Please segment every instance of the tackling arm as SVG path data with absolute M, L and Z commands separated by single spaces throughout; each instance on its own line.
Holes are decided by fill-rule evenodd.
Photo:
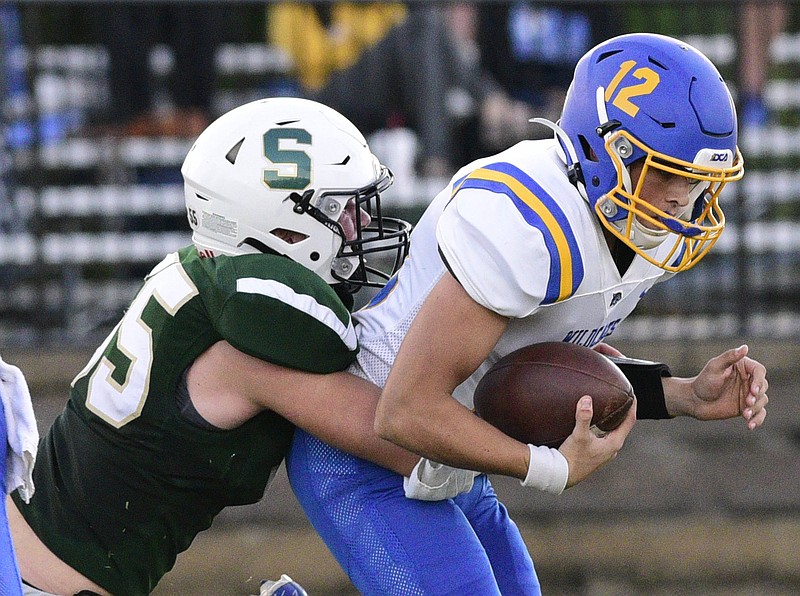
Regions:
M 599 350 L 617 364 L 632 384 L 638 402 L 637 419 L 663 419 L 683 415 L 702 420 L 716 420 L 742 416 L 747 423 L 748 429 L 752 430 L 763 424 L 766 414 L 768 384 L 765 367 L 759 362 L 747 357 L 748 349 L 746 345 L 726 351 L 709 361 L 697 376 L 689 378 L 673 377 L 667 364 L 627 358 L 611 347 L 601 344 Z
M 748 356 L 749 349 L 746 344 L 737 348 L 728 350 L 709 360 L 697 376 L 689 378 L 664 378 L 665 401 L 670 414 L 690 416 L 699 420 L 720 420 L 739 416 L 743 418 L 749 430 L 754 430 L 763 424 L 766 416 L 768 382 L 764 365 Z
M 407 476 L 418 462 L 420 457 L 376 436 L 374 429 L 375 410 L 380 392 L 378 388 L 369 382 L 342 371 L 328 374 L 315 374 L 279 366 L 245 354 L 223 340 L 213 345 L 194 362 L 187 378 L 187 383 L 193 404 L 199 413 L 209 422 L 221 428 L 234 428 L 264 409 L 275 411 L 299 427 L 338 448 Z
M 631 383 L 639 403 L 638 418 L 672 418 L 676 416 L 690 416 L 699 420 L 720 420 L 741 416 L 746 421 L 748 430 L 754 430 L 763 424 L 767 414 L 766 406 L 769 401 L 767 371 L 763 364 L 748 357 L 748 347 L 744 345 L 724 352 L 708 361 L 697 376 L 688 378 L 673 377 L 667 365 L 656 362 L 626 358 L 617 350 L 606 344 L 599 344 L 594 348 L 604 354 L 617 364 Z

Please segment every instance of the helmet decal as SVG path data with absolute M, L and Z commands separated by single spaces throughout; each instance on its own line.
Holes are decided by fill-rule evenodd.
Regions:
M 308 130 L 293 128 L 275 128 L 267 131 L 263 136 L 264 152 L 266 159 L 276 166 L 285 166 L 281 169 L 264 169 L 264 181 L 270 188 L 286 190 L 303 190 L 311 184 L 311 158 L 307 152 L 299 150 L 292 150 L 281 148 L 281 141 L 287 140 L 306 145 L 311 145 L 312 137 Z
M 631 70 L 638 64 L 633 60 L 629 60 L 620 64 L 618 71 L 605 91 L 604 97 L 605 103 L 613 99 L 612 104 L 630 116 L 635 117 L 640 109 L 636 104 L 631 102 L 631 98 L 644 95 L 648 95 L 653 92 L 660 82 L 660 78 L 657 72 L 647 67 L 640 67 L 632 72 L 632 77 L 645 81 L 639 84 L 634 83 L 622 87 L 617 91 L 620 83 Z

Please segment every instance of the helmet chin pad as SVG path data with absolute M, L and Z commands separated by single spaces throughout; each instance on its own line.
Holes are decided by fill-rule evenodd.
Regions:
M 637 248 L 644 250 L 648 250 L 656 247 L 663 243 L 668 236 L 668 232 L 664 230 L 656 230 L 644 226 L 638 218 L 633 217 L 630 227 L 630 230 L 627 235 L 631 243 Z M 618 230 L 619 234 L 626 234 L 627 220 L 618 220 L 609 223 Z

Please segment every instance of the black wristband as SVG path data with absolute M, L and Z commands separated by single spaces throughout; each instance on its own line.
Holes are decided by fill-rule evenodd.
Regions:
M 637 398 L 637 419 L 667 419 L 672 417 L 667 410 L 663 388 L 662 378 L 673 376 L 668 365 L 644 360 L 611 357 L 610 359 L 621 369 L 630 382 Z

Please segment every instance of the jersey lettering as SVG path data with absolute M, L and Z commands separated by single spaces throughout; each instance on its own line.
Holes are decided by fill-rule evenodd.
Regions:
M 87 365 L 78 375 L 72 384 L 93 369 L 88 385 L 86 403 L 88 409 L 116 428 L 121 427 L 139 416 L 147 398 L 153 357 L 152 330 L 162 325 L 193 297 L 199 293 L 179 262 L 177 253 L 170 254 L 153 270 L 123 318 L 94 354 Z
M 569 331 L 562 341 L 576 344 L 588 347 L 592 347 L 599 343 L 612 334 L 615 330 L 621 319 L 616 319 L 600 327 L 592 329 L 584 329 Z

